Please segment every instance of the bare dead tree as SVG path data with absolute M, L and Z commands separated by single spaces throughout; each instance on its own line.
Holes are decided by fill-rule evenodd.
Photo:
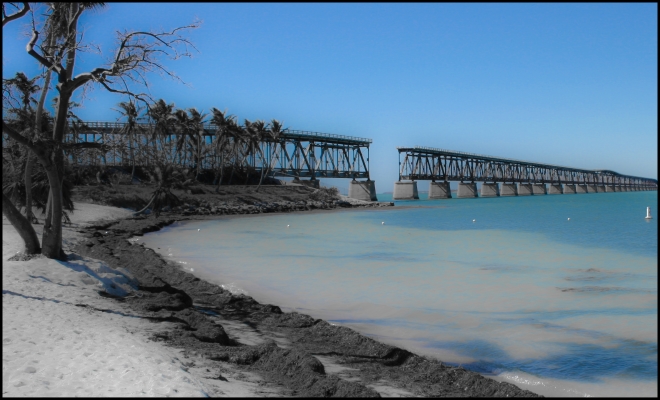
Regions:
M 60 259 L 67 258 L 62 249 L 62 183 L 64 163 L 64 136 L 66 129 L 69 106 L 73 93 L 89 84 L 96 84 L 109 92 L 122 94 L 147 104 L 154 102 L 148 93 L 149 86 L 147 75 L 156 72 L 180 81 L 179 77 L 164 64 L 166 59 L 173 60 L 191 56 L 190 50 L 195 48 L 183 33 L 198 27 L 200 22 L 163 32 L 127 31 L 117 33 L 117 49 L 106 64 L 90 71 L 74 75 L 75 64 L 80 52 L 85 50 L 78 28 L 79 19 L 90 3 L 50 3 L 51 12 L 45 16 L 42 26 L 46 26 L 58 17 L 58 37 L 51 41 L 52 31 L 47 31 L 45 36 L 40 42 L 40 32 L 34 24 L 32 36 L 26 47 L 26 52 L 41 65 L 54 73 L 57 79 L 55 87 L 59 94 L 54 116 L 54 126 L 51 138 L 37 137 L 30 139 L 8 125 L 3 117 L 3 132 L 32 151 L 43 166 L 47 174 L 51 195 L 43 232 L 41 251 L 46 257 Z M 9 22 L 25 15 L 30 8 L 29 3 L 23 3 L 23 9 L 7 16 L 3 2 L 3 27 Z M 67 146 L 71 148 L 96 148 L 102 145 L 95 143 L 77 143 Z M 24 229 L 25 224 L 11 219 L 12 224 L 19 230 Z M 4 203 L 9 200 L 3 197 L 3 214 L 5 209 Z

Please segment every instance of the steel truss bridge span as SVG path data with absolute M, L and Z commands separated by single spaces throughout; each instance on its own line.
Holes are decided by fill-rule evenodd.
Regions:
M 230 164 L 242 168 L 251 168 L 259 172 L 264 168 L 270 177 L 319 178 L 336 178 L 369 179 L 369 147 L 373 140 L 365 138 L 308 131 L 285 129 L 278 138 L 264 138 L 255 145 L 232 140 L 235 151 L 225 157 L 217 152 L 213 144 L 216 139 L 216 127 L 212 124 L 205 124 L 200 134 L 204 150 L 201 159 L 203 169 L 214 169 L 219 167 L 221 163 Z M 131 163 L 126 122 L 92 122 L 78 123 L 76 129 L 70 124 L 66 142 L 94 142 L 109 145 L 109 150 L 100 155 L 98 150 L 84 150 L 88 156 L 69 157 L 70 161 L 84 165 L 127 165 Z M 132 148 L 136 150 L 153 148 L 168 149 L 175 164 L 191 168 L 196 156 L 192 150 L 185 150 L 174 155 L 171 144 L 176 142 L 180 135 L 175 129 L 163 138 L 152 139 L 153 125 L 145 123 L 137 123 L 133 133 Z M 138 166 L 148 162 L 148 157 L 140 160 Z
M 608 170 L 589 170 L 496 157 L 427 147 L 416 146 L 411 148 L 405 147 L 398 147 L 399 155 L 399 180 L 417 180 L 475 182 L 541 184 L 597 185 L 642 188 L 646 190 L 657 190 L 658 181 L 653 179 L 624 175 Z

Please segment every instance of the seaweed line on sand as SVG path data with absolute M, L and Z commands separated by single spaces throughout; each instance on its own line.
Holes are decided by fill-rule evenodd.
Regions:
M 191 359 L 191 365 L 204 364 L 212 375 L 221 380 L 228 365 L 247 374 L 256 374 L 262 378 L 262 385 L 281 388 L 275 395 L 311 396 L 378 397 L 382 395 L 431 396 L 515 396 L 534 397 L 538 395 L 511 384 L 493 380 L 460 367 L 454 367 L 366 337 L 349 328 L 334 325 L 298 312 L 284 313 L 275 305 L 261 304 L 248 295 L 233 294 L 219 286 L 200 279 L 171 262 L 167 262 L 156 252 L 128 239 L 159 230 L 177 221 L 211 219 L 221 215 L 382 206 L 391 204 L 362 204 L 336 200 L 332 202 L 290 201 L 190 208 L 155 216 L 140 216 L 92 225 L 79 230 L 84 238 L 72 248 L 77 254 L 104 261 L 112 268 L 123 268 L 129 271 L 139 283 L 138 290 L 134 295 L 114 298 L 146 319 L 172 322 L 174 328 L 154 334 L 151 339 L 182 350 L 183 354 Z

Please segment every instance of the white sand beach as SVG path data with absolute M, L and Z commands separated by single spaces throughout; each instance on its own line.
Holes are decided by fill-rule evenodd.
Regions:
M 15 254 L 23 250 L 22 239 L 3 216 L 3 259 L 2 263 L 3 283 L 3 380 L 3 396 L 31 397 L 36 396 L 59 397 L 90 396 L 178 396 L 182 397 L 221 396 L 262 396 L 271 394 L 258 384 L 259 377 L 232 371 L 229 364 L 223 370 L 223 379 L 217 379 L 198 359 L 193 362 L 174 349 L 148 339 L 153 332 L 167 328 L 168 323 L 154 323 L 138 317 L 119 303 L 100 296 L 99 289 L 116 295 L 130 294 L 135 287 L 135 282 L 127 271 L 114 270 L 98 260 L 73 256 L 71 261 L 63 262 L 39 257 L 28 261 L 7 261 Z M 73 224 L 65 226 L 63 232 L 65 251 L 80 236 L 75 230 L 92 221 L 121 218 L 132 214 L 128 210 L 92 204 L 75 203 L 76 211 L 70 215 Z M 36 225 L 39 236 L 42 225 Z

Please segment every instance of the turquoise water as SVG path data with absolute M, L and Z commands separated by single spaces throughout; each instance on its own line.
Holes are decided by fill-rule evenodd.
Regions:
M 447 362 L 456 364 L 545 395 L 655 396 L 657 392 L 657 219 L 645 220 L 647 205 L 657 214 L 657 191 L 571 195 L 404 201 L 389 209 L 299 213 L 220 218 L 213 221 L 179 223 L 144 237 L 146 243 L 201 277 L 257 299 L 350 327 L 380 340 Z M 390 200 L 381 194 L 380 201 Z

